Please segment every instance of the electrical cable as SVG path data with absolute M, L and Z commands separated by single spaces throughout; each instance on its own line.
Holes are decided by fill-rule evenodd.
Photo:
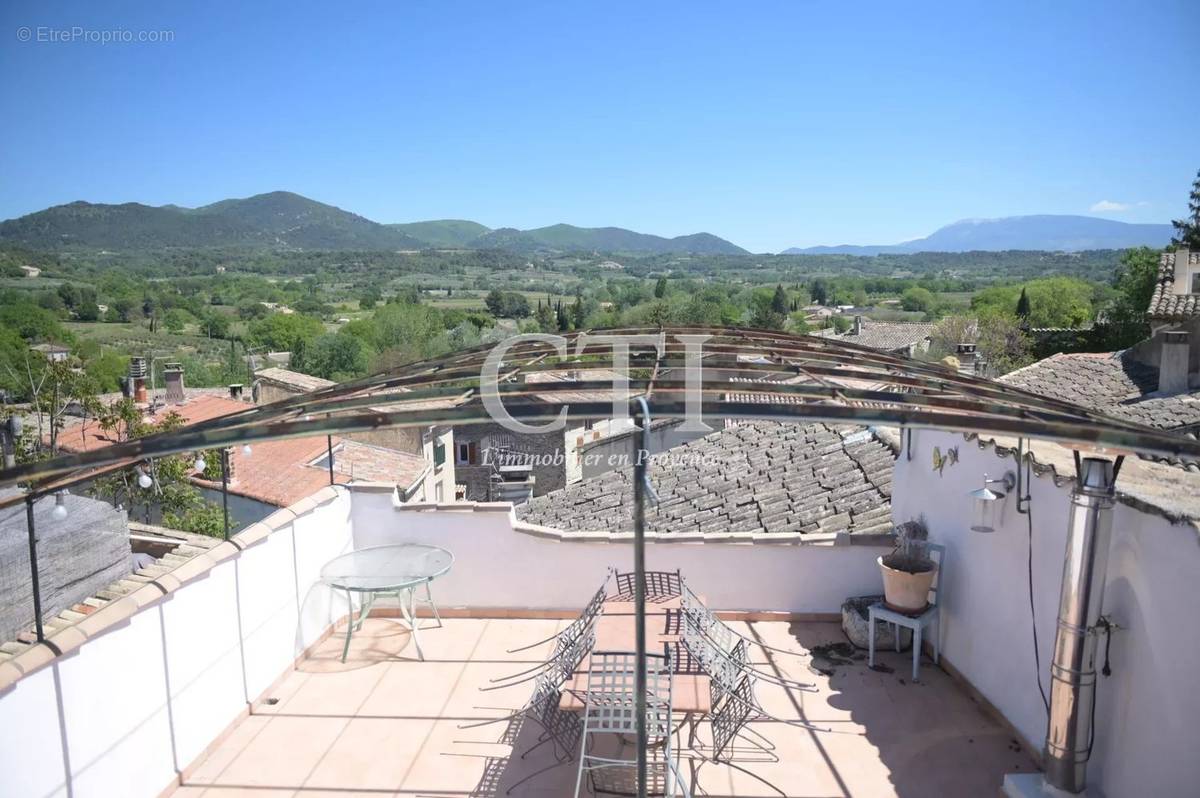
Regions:
M 1029 502 L 1026 511 L 1028 526 L 1028 554 L 1027 561 L 1029 601 L 1031 616 L 1033 647 L 1038 688 L 1048 717 L 1050 708 L 1048 698 L 1042 683 L 1041 674 L 1040 655 L 1037 631 L 1033 581 L 1033 527 L 1031 502 Z M 1027 472 L 1027 480 L 1031 478 L 1032 474 Z M 1017 469 L 1021 467 L 1020 462 Z
M 1111 640 L 1112 624 L 1107 617 L 1099 616 L 1095 629 L 1104 629 L 1106 637 L 1104 660 L 1104 664 L 1101 671 L 1105 677 L 1111 676 L 1111 669 L 1109 657 Z M 1090 710 L 1089 735 L 1087 750 L 1087 755 L 1090 760 L 1094 746 L 1096 706 L 1098 702 L 1098 682 L 1093 687 L 1093 693 Z

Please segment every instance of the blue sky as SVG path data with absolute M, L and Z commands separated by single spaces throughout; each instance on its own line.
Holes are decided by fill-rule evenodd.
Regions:
M 1200 102 L 1200 2 L 779 3 L 557 2 L 205 3 L 40 2 L 0 8 L 0 219 L 74 200 L 194 205 L 278 189 L 292 190 L 384 222 L 450 217 L 524 228 L 563 221 L 584 226 L 615 225 L 669 236 L 707 230 L 758 252 L 815 244 L 889 243 L 923 235 L 954 219 L 1037 213 L 1093 213 L 1127 221 L 1164 221 L 1181 214 L 1200 156 L 1195 114 Z M 173 32 L 169 43 L 45 42 L 51 28 Z

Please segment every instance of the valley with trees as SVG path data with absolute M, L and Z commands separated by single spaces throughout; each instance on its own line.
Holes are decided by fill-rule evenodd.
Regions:
M 846 332 L 856 316 L 876 321 L 933 323 L 928 360 L 952 356 L 958 343 L 973 342 L 997 375 L 1053 353 L 1039 331 L 1068 331 L 1073 351 L 1110 351 L 1132 345 L 1148 334 L 1145 314 L 1156 280 L 1159 250 L 1150 247 L 1062 252 L 1032 250 L 789 254 L 752 254 L 696 236 L 669 239 L 603 227 L 583 237 L 584 244 L 612 243 L 605 251 L 577 244 L 573 227 L 543 228 L 536 244 L 507 246 L 503 236 L 492 236 L 487 247 L 465 246 L 498 231 L 459 221 L 384 226 L 292 194 L 280 192 L 196 210 L 212 228 L 212 245 L 193 239 L 195 218 L 181 223 L 176 211 L 112 206 L 98 218 L 73 205 L 51 210 L 58 243 L 16 243 L 11 231 L 36 239 L 46 231 L 23 218 L 0 224 L 0 385 L 8 410 L 33 409 L 40 425 L 23 456 L 45 456 L 44 446 L 68 403 L 102 413 L 98 397 L 117 394 L 131 356 L 145 357 L 159 386 L 166 362 L 179 363 L 191 388 L 253 382 L 255 360 L 273 352 L 289 352 L 291 369 L 337 382 L 526 332 L 552 332 L 620 326 L 737 325 L 794 332 Z M 304 212 L 304 239 L 327 247 L 263 246 L 262 237 L 299 205 Z M 1175 222 L 1175 245 L 1200 247 L 1200 174 L 1184 218 Z M 81 245 L 83 240 L 115 237 L 126 245 L 117 250 Z M 65 348 L 66 358 L 48 359 L 41 344 Z M 429 247 L 417 235 L 448 245 Z M 418 248 L 395 250 L 397 240 Z M 163 246 L 182 237 L 188 246 Z

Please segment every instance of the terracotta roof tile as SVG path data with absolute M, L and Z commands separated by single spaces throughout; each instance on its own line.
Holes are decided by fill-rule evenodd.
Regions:
M 911 346 L 918 345 L 932 334 L 935 324 L 919 322 L 884 322 L 862 319 L 862 331 L 856 335 L 852 328 L 841 335 L 832 330 L 818 330 L 811 334 L 821 337 L 858 344 L 883 351 L 894 352 L 907 350 Z
M 1156 395 L 1158 384 L 1158 369 L 1135 361 L 1124 352 L 1058 354 L 1003 376 L 999 380 L 1048 397 L 1066 401 L 1125 420 L 1160 429 L 1185 428 L 1200 424 L 1200 391 L 1164 396 Z
M 250 455 L 244 454 L 240 446 L 231 447 L 231 471 L 230 492 L 279 506 L 287 506 L 310 495 L 329 483 L 328 470 L 324 458 L 327 453 L 327 442 L 324 436 L 268 440 L 252 444 Z M 352 480 L 390 482 L 408 487 L 423 473 L 427 464 L 422 456 L 334 437 L 334 454 L 335 482 L 346 483 Z M 249 403 L 220 396 L 200 395 L 176 405 L 158 408 L 155 417 L 162 418 L 169 412 L 178 413 L 188 425 L 254 408 Z M 102 448 L 116 442 L 115 436 L 102 430 L 93 419 L 65 429 L 60 433 L 59 444 L 63 450 L 78 452 Z M 197 479 L 195 483 L 218 489 L 221 484 Z
M 1151 319 L 1163 321 L 1179 321 L 1200 315 L 1200 294 L 1176 294 L 1174 288 L 1176 267 L 1179 262 L 1185 260 L 1189 266 L 1200 265 L 1200 252 L 1191 252 L 1183 250 L 1177 252 L 1164 252 L 1160 259 L 1157 281 L 1147 314 Z

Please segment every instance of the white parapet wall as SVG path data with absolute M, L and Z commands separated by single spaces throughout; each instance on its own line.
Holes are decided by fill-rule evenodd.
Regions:
M 628 538 L 614 539 L 604 535 L 565 535 L 516 522 L 510 506 L 505 503 L 445 505 L 402 505 L 394 501 L 391 490 L 358 489 L 353 503 L 354 535 L 357 548 L 404 541 L 429 543 L 449 549 L 456 557 L 452 570 L 432 587 L 439 606 L 550 611 L 578 611 L 603 580 L 609 566 L 631 571 L 633 552 Z M 646 549 L 647 569 L 679 570 L 712 607 L 719 610 L 808 614 L 836 614 L 847 597 L 881 592 L 881 579 L 875 559 L 888 550 L 877 535 L 868 539 L 876 545 L 852 545 L 848 536 L 826 536 L 818 543 L 774 542 L 766 535 L 740 542 L 651 540 Z
M 348 610 L 347 602 L 320 584 L 319 571 L 326 562 L 350 549 L 401 541 L 430 542 L 450 549 L 457 557 L 452 571 L 433 585 L 438 604 L 486 613 L 492 609 L 577 612 L 612 567 L 630 569 L 633 551 L 627 540 L 576 539 L 516 523 L 509 505 L 399 506 L 390 488 L 333 486 L 272 516 L 58 633 L 0 666 L 0 796 L 43 796 L 153 798 L 169 787 Z M 680 570 L 715 609 L 759 612 L 836 613 L 844 598 L 880 590 L 875 558 L 884 550 L 878 545 L 849 545 L 831 535 L 820 543 L 720 542 L 653 542 L 647 547 L 648 568 Z
M 1109 796 L 1196 795 L 1200 782 L 1200 759 L 1195 753 L 1200 714 L 1200 690 L 1196 690 L 1196 671 L 1200 656 L 1200 630 L 1195 613 L 1200 604 L 1200 540 L 1195 522 L 1174 522 L 1134 499 L 1116 502 L 1103 612 L 1123 628 L 1113 634 L 1110 655 L 1112 676 L 1099 675 L 1094 748 L 1087 779 L 1095 793 Z M 984 472 L 996 478 L 1017 467 L 1014 459 L 957 434 L 923 430 L 914 432 L 911 462 L 903 453 L 896 462 L 892 516 L 899 522 L 924 515 L 932 539 L 947 546 L 947 562 L 942 593 L 942 654 L 1013 725 L 1035 751 L 1044 745 L 1047 716 L 1037 684 L 1029 596 L 1029 516 L 1018 514 L 1013 496 L 1006 498 L 1000 525 L 990 535 L 970 531 L 972 505 L 966 493 L 981 486 Z M 1033 587 L 1042 683 L 1048 694 L 1072 484 L 1048 473 L 1031 481 Z M 943 455 L 956 447 L 959 460 L 934 471 L 931 453 L 936 445 Z M 1103 665 L 1103 637 L 1096 667 Z M 1125 469 L 1147 467 L 1135 461 Z M 1120 496 L 1123 476 L 1116 481 Z
M 352 546 L 349 491 L 331 488 L 278 513 L 112 604 L 0 666 L 0 796 L 151 797 L 159 794 L 295 662 L 346 610 L 345 603 L 318 584 L 319 567 Z

